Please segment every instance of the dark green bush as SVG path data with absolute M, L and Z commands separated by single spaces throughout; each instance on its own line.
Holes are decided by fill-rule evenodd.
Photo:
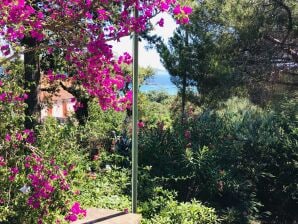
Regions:
M 142 131 L 140 139 L 140 163 L 152 167 L 152 173 L 163 186 L 177 191 L 179 200 L 189 200 L 193 198 L 209 203 L 217 209 L 224 219 L 223 223 L 245 223 L 250 220 L 259 219 L 275 223 L 290 223 L 297 220 L 297 177 L 297 127 L 293 115 L 293 103 L 289 107 L 287 111 L 292 111 L 292 113 L 282 114 L 275 112 L 270 112 L 253 105 L 247 99 L 232 98 L 221 105 L 215 110 L 207 110 L 198 116 L 189 116 L 185 124 L 181 125 L 179 120 L 171 129 L 163 130 L 159 128 L 153 128 Z M 191 136 L 185 137 L 185 131 L 189 132 Z

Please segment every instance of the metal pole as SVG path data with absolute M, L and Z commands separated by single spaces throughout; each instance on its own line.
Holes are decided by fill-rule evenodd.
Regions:
M 133 37 L 133 115 L 132 113 L 133 118 L 132 139 L 132 213 L 136 213 L 137 211 L 137 183 L 138 163 L 138 130 L 137 132 L 138 126 L 137 127 L 138 119 L 138 104 L 137 106 L 138 100 L 138 36 L 137 32 L 134 32 Z M 134 18 L 138 18 L 138 12 L 137 7 L 135 7 L 134 12 Z

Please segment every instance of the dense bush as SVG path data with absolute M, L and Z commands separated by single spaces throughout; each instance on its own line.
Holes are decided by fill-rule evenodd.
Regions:
M 197 224 L 210 223 L 218 223 L 219 220 L 213 208 L 210 208 L 197 201 L 193 201 L 185 203 L 177 202 L 177 194 L 173 191 L 168 190 L 160 186 L 150 174 L 151 167 L 146 167 L 140 170 L 139 181 L 139 199 L 140 203 L 139 207 L 139 211 L 142 215 L 142 223 L 147 224 L 158 224 L 163 223 L 184 224 L 199 223 Z
M 55 223 L 57 219 L 61 224 L 76 219 L 80 216 L 84 215 L 85 211 L 82 207 L 86 208 L 90 206 L 95 207 L 122 209 L 130 207 L 130 200 L 126 193 L 129 181 L 129 174 L 127 170 L 118 168 L 111 163 L 108 167 L 109 159 L 105 156 L 104 142 L 111 139 L 107 133 L 117 128 L 119 124 L 112 113 L 104 113 L 98 109 L 95 120 L 101 115 L 101 124 L 95 124 L 93 119 L 83 128 L 72 120 L 64 124 L 60 124 L 53 118 L 47 119 L 43 124 L 36 126 L 36 130 L 28 130 L 23 128 L 23 92 L 16 86 L 10 86 L 15 82 L 11 82 L 0 85 L 0 93 L 4 96 L 0 103 L 1 122 L 0 163 L 0 194 L 0 223 Z M 89 157 L 95 146 L 98 154 Z M 7 95 L 7 89 L 14 90 L 14 95 Z M 90 128 L 95 125 L 99 128 L 91 133 Z M 98 140 L 99 144 L 94 144 L 94 138 Z M 108 135 L 104 139 L 102 132 Z
M 141 134 L 140 155 L 140 163 L 152 167 L 152 174 L 166 187 L 177 191 L 180 200 L 188 200 L 195 198 L 210 203 L 217 208 L 222 215 L 224 223 L 245 223 L 250 220 L 259 219 L 265 220 L 271 223 L 290 223 L 297 219 L 297 174 L 297 129 L 294 124 L 293 115 L 282 116 L 274 112 L 269 112 L 253 105 L 248 101 L 244 99 L 233 98 L 220 105 L 217 110 L 208 110 L 196 116 L 191 115 L 183 125 L 178 120 L 172 130 L 168 129 L 154 128 L 143 130 Z M 290 108 L 296 105 L 290 104 Z
M 73 165 L 72 178 L 72 187 L 75 194 L 75 198 L 82 203 L 85 207 L 95 207 L 121 209 L 130 207 L 130 203 L 129 199 L 124 193 L 126 192 L 129 181 L 129 173 L 127 169 L 123 168 L 123 169 L 116 166 L 116 161 L 113 157 L 107 150 L 103 148 L 101 144 L 95 146 L 91 143 L 95 140 L 87 137 L 93 137 L 96 133 L 88 133 L 89 127 L 90 124 L 86 125 L 86 130 L 72 123 L 64 124 L 60 124 L 53 119 L 49 119 L 41 126 L 38 133 L 42 136 L 46 135 L 49 136 L 46 140 L 40 140 L 40 147 L 47 148 L 46 153 L 54 155 L 56 160 L 65 163 L 69 162 Z M 73 139 L 79 139 L 78 143 L 82 139 L 88 140 L 90 144 L 84 145 L 84 148 Z M 94 146 L 99 152 L 90 159 L 90 152 L 94 150 Z M 109 126 L 113 124 L 107 122 L 106 125 Z M 108 112 L 105 117 L 110 117 Z M 104 140 L 99 138 L 99 143 Z M 102 129 L 99 125 L 99 129 L 102 130 Z
M 3 78 L 0 82 L 0 114 L 1 118 L 0 135 L 0 217 L 1 223 L 52 223 L 56 220 L 66 221 L 70 221 L 70 217 L 74 219 L 86 213 L 75 200 L 71 191 L 71 180 L 73 167 L 71 163 L 75 152 L 73 145 L 64 145 L 66 150 L 59 148 L 57 143 L 54 154 L 51 150 L 52 145 L 40 144 L 37 140 L 38 135 L 32 130 L 24 128 L 24 116 L 23 112 L 25 107 L 24 101 L 27 97 L 25 91 L 20 87 L 20 83 L 16 76 Z M 47 134 L 55 138 L 54 132 Z M 69 155 L 69 160 L 61 158 Z M 71 154 L 65 154 L 65 152 L 74 152 Z
M 152 91 L 154 92 L 149 92 L 145 94 L 140 93 L 139 98 L 139 118 L 144 121 L 146 126 L 149 127 L 156 127 L 158 123 L 162 123 L 163 125 L 167 127 L 171 127 L 172 123 L 172 120 L 170 114 L 170 106 L 172 101 L 174 100 L 172 96 L 170 96 L 163 92 L 158 92 Z

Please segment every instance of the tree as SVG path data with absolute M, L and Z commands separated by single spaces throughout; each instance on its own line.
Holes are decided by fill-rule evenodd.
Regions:
M 266 2 L 262 1 L 257 1 L 253 2 L 245 0 L 237 1 L 227 1 L 213 0 L 198 3 L 191 17 L 191 23 L 186 27 L 180 27 L 168 44 L 168 49 L 159 45 L 167 46 L 166 43 L 158 44 L 162 58 L 168 68 L 175 67 L 177 62 L 185 59 L 179 57 L 173 62 L 174 56 L 186 50 L 190 54 L 188 58 L 189 64 L 188 69 L 192 72 L 187 76 L 197 87 L 202 102 L 215 102 L 220 99 L 224 99 L 234 94 L 249 94 L 256 103 L 267 103 L 269 97 L 262 97 L 261 92 L 271 88 L 272 84 L 279 84 L 279 89 L 283 89 L 282 93 L 297 86 L 297 72 L 298 64 L 296 59 L 297 47 L 297 8 L 294 1 L 290 0 L 286 1 L 272 0 Z M 189 46 L 185 47 L 185 39 L 181 34 L 186 33 L 186 30 L 189 36 Z M 183 75 L 175 71 L 179 78 L 183 80 Z M 269 93 L 274 95 L 274 90 Z
M 181 107 L 182 115 L 182 119 L 184 116 L 186 100 L 186 91 L 187 87 L 194 84 L 194 83 L 190 77 L 192 73 L 192 67 L 191 62 L 192 64 L 191 54 L 192 50 L 189 46 L 189 37 L 187 28 L 180 28 L 175 32 L 173 37 L 169 41 L 169 45 L 168 47 L 163 43 L 159 41 L 157 44 L 157 50 L 161 57 L 161 61 L 170 74 L 171 76 L 171 81 L 177 86 L 181 93 L 182 103 Z
M 75 71 L 74 77 L 81 82 L 86 91 L 92 96 L 98 98 L 100 106 L 104 109 L 113 108 L 117 110 L 121 110 L 130 105 L 131 91 L 124 96 L 118 93 L 128 81 L 121 69 L 121 64 L 131 64 L 132 58 L 126 53 L 118 58 L 114 57 L 109 41 L 116 40 L 133 32 L 141 32 L 145 30 L 147 21 L 157 13 L 168 11 L 172 12 L 179 23 L 186 23 L 188 19 L 188 12 L 179 4 L 172 0 L 162 1 L 153 0 L 149 1 L 109 1 L 73 0 L 65 2 L 56 0 L 48 1 L 2 1 L 0 8 L 0 34 L 7 43 L 1 47 L 1 51 L 8 56 L 1 64 L 24 53 L 24 71 L 25 87 L 29 89 L 27 104 L 26 115 L 31 116 L 37 109 L 37 89 L 40 79 L 40 65 L 39 56 L 41 52 L 51 55 L 54 49 L 58 49 L 60 54 L 65 58 L 67 64 L 72 66 Z M 131 12 L 136 5 L 141 15 L 137 18 L 133 18 Z M 28 119 L 25 127 L 32 128 L 33 124 Z M 44 71 L 55 75 L 62 71 Z M 12 49 L 14 54 L 9 55 Z

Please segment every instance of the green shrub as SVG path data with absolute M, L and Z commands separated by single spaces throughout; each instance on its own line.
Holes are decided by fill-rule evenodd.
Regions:
M 176 201 L 169 201 L 161 211 L 160 213 L 156 215 L 150 220 L 146 220 L 142 223 L 149 224 L 213 224 L 218 223 L 218 219 L 216 215 L 215 210 L 207 207 L 196 201 L 194 201 L 183 203 L 179 203 Z
M 290 223 L 297 220 L 297 173 L 297 127 L 296 118 L 293 114 L 297 105 L 293 103 L 287 104 L 286 113 L 269 112 L 252 104 L 246 99 L 232 98 L 213 110 L 206 110 L 197 116 L 190 115 L 182 126 L 180 119 L 174 124 L 172 129 L 150 128 L 142 130 L 140 137 L 140 165 L 152 166 L 151 172 L 154 178 L 167 189 L 177 191 L 179 200 L 187 201 L 193 198 L 206 202 L 214 206 L 223 218 L 222 223 L 247 223 L 251 220 L 259 219 L 274 223 Z M 186 138 L 185 131 L 189 132 Z
M 75 199 L 81 203 L 84 207 L 93 207 L 117 209 L 124 210 L 122 209 L 131 207 L 129 197 L 125 194 L 129 183 L 129 170 L 115 166 L 121 158 L 107 152 L 102 148 L 98 148 L 99 153 L 97 158 L 90 159 L 90 152 L 95 145 L 89 144 L 84 148 L 79 144 L 81 139 L 88 139 L 88 137 L 93 135 L 93 133 L 88 134 L 89 126 L 82 130 L 82 127 L 77 126 L 71 122 L 67 124 L 60 124 L 55 120 L 50 118 L 46 120 L 44 124 L 39 127 L 39 146 L 44 149 L 45 153 L 49 155 L 53 155 L 60 164 L 71 164 L 75 167 L 71 174 L 72 182 L 72 187 Z M 107 121 L 107 126 L 111 127 L 109 123 Z M 49 136 L 46 138 L 42 138 L 42 136 Z M 108 170 L 106 167 L 108 164 Z

